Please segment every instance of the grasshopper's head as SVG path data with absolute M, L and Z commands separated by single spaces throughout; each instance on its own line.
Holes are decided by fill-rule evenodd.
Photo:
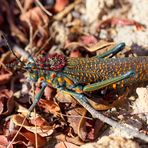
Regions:
M 28 60 L 30 61 L 25 67 L 30 74 L 29 73 L 29 78 L 34 81 L 37 81 L 39 78 L 44 77 L 51 71 L 53 72 L 53 71 L 57 72 L 62 70 L 65 67 L 66 63 L 66 57 L 65 59 L 64 55 L 55 53 L 56 54 L 47 54 L 46 56 L 40 55 L 42 56 L 37 57 L 35 61 L 32 59 Z
M 48 73 L 47 71 L 56 71 L 56 72 L 60 71 L 65 67 L 66 63 L 66 58 L 61 54 L 48 54 L 45 56 L 41 56 L 37 58 L 34 60 L 30 54 L 23 51 L 22 52 L 26 59 L 28 59 L 29 62 L 28 63 L 24 63 L 24 62 L 20 60 L 13 50 L 9 45 L 3 33 L 1 31 L 0 33 L 1 38 L 0 41 L 0 46 L 4 46 L 3 45 L 7 46 L 12 53 L 17 59 L 20 64 L 20 65 L 16 65 L 12 64 L 8 67 L 15 67 L 17 66 L 17 68 L 27 70 L 25 71 L 29 72 L 29 79 L 35 82 L 41 77 L 42 77 Z

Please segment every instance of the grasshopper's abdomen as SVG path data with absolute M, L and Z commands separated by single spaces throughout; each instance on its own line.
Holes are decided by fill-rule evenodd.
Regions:
M 135 75 L 130 78 L 124 80 L 119 84 L 127 84 L 127 85 L 139 82 L 148 81 L 148 57 L 142 56 L 140 57 L 135 57 L 119 58 L 101 59 L 95 58 L 97 57 L 89 58 L 71 58 L 67 59 L 67 65 L 63 71 L 64 73 L 74 80 L 78 81 L 77 82 L 77 83 L 84 84 L 92 83 L 101 81 L 116 77 L 126 73 L 131 70 L 135 71 Z

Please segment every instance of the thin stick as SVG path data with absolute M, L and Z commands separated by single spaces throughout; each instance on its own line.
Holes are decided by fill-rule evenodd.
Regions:
M 52 16 L 52 13 L 51 13 L 45 9 L 41 2 L 38 0 L 36 0 L 36 2 L 39 6 L 47 15 Z
M 29 37 L 30 35 L 29 39 L 29 43 L 25 49 L 28 49 L 28 47 L 32 47 L 33 38 L 32 40 L 33 36 L 32 38 L 33 34 L 33 30 L 31 22 L 29 20 L 27 21 L 26 21 L 29 27 Z M 16 0 L 18 6 L 22 14 L 26 13 L 25 12 L 24 8 L 23 8 L 21 3 L 20 0 Z
M 81 1 L 82 0 L 78 0 L 74 1 L 71 5 L 70 3 L 67 7 L 66 6 L 64 10 L 58 13 L 58 14 L 53 17 L 55 20 L 59 20 L 63 19 L 63 17 L 69 13 L 73 8 L 74 10 L 75 5 L 79 4 Z
M 23 7 L 22 6 L 21 2 L 18 0 L 16 0 L 16 2 L 22 14 L 25 12 Z
M 8 144 L 7 148 L 10 148 L 16 138 L 23 127 L 24 124 L 27 118 L 27 115 L 23 120 L 21 125 L 17 132 L 9 144 Z

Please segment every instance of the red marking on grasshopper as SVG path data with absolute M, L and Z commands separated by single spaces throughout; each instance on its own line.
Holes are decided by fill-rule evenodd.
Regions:
M 37 64 L 35 64 L 41 68 L 46 68 L 46 70 L 50 70 L 57 71 L 61 70 L 66 64 L 66 57 L 65 59 L 64 55 L 59 54 L 55 53 L 57 54 L 48 54 L 48 55 L 44 57 L 40 57 L 36 59 Z

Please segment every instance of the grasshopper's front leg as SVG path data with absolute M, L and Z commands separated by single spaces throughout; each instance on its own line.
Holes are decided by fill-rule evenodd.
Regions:
M 47 85 L 47 83 L 46 82 L 42 82 L 42 87 L 40 91 L 35 97 L 33 104 L 30 106 L 29 111 L 29 115 L 31 113 L 36 105 L 43 94 L 45 89 Z

